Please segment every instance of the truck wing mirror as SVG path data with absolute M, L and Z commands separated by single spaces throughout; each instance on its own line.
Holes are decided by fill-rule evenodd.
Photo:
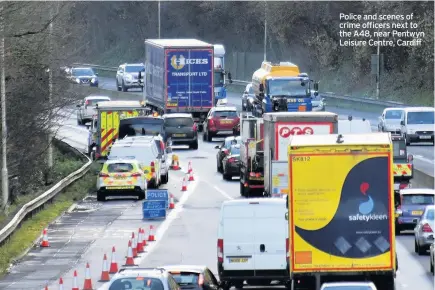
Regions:
M 314 96 L 318 97 L 317 96 L 319 95 L 317 91 L 315 91 L 314 94 Z
M 319 82 L 315 82 L 314 85 L 314 90 L 317 91 L 318 91 L 319 88 L 318 83 Z
M 403 127 L 405 124 L 403 120 L 402 119 L 400 123 Z
M 232 82 L 232 76 L 230 72 L 228 72 L 227 75 L 228 79 L 230 84 L 232 84 L 233 80 Z
M 410 154 L 408 156 L 408 162 L 412 162 L 413 160 L 413 156 L 414 155 Z
M 264 86 L 265 85 L 261 84 L 259 86 L 259 91 L 262 92 L 264 91 Z

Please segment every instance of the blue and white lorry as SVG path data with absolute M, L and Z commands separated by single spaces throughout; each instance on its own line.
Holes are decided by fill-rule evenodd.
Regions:
M 147 106 L 160 114 L 173 113 L 191 113 L 195 121 L 199 126 L 204 121 L 209 111 L 213 106 L 215 102 L 214 93 L 214 45 L 195 39 L 146 39 L 145 44 L 145 77 L 143 81 L 144 89 L 144 100 Z
M 215 105 L 218 100 L 225 99 L 226 97 L 226 83 L 228 78 L 229 83 L 232 83 L 231 74 L 225 71 L 225 47 L 221 44 L 214 44 L 214 87 Z

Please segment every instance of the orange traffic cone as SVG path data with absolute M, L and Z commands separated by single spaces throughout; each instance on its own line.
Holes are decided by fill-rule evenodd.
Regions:
M 77 278 L 77 272 L 75 269 L 73 276 L 73 285 L 72 290 L 79 290 Z
M 138 245 L 137 240 L 135 236 L 135 234 L 136 233 L 132 232 L 131 241 L 132 239 L 132 250 L 133 256 L 134 258 L 138 257 L 137 245 L 137 243 Z
M 40 247 L 51 247 L 49 246 L 48 235 L 48 230 L 45 228 L 43 231 L 43 237 L 41 242 Z
M 150 225 L 149 230 L 148 242 L 149 241 L 155 241 L 154 230 L 154 229 L 153 225 Z
M 141 229 L 142 233 L 142 244 L 144 248 L 144 250 L 147 244 L 146 242 L 145 229 Z
M 61 277 L 59 280 L 59 290 L 63 290 L 63 280 Z
M 143 241 L 143 237 L 142 228 L 139 228 L 138 233 L 137 251 L 139 253 L 143 253 L 144 251 Z
M 182 183 L 182 187 L 181 191 L 187 191 L 187 186 L 186 177 L 184 177 Z
M 84 284 L 84 285 L 82 290 L 93 290 L 91 277 L 90 270 L 90 266 L 88 262 L 86 265 L 85 277 Z
M 170 168 L 173 170 L 180 170 L 181 168 L 180 169 L 178 158 L 174 158 L 173 156 L 172 162 Z
M 45 290 L 49 290 L 48 287 L 48 285 L 46 285 L 44 289 Z
M 172 194 L 170 194 L 169 209 L 174 209 L 175 205 L 174 202 L 174 198 Z
M 192 170 L 189 174 L 189 178 L 188 181 L 194 181 L 194 177 L 193 172 Z
M 101 277 L 99 281 L 100 282 L 106 282 L 110 281 L 109 270 L 107 259 L 106 253 L 105 255 L 104 253 L 103 261 Z
M 134 261 L 132 248 L 132 244 L 131 240 L 129 240 L 128 245 L 128 249 L 125 265 L 123 266 L 135 266 Z
M 112 274 L 119 272 L 118 271 L 118 265 L 116 261 L 116 251 L 114 246 L 113 245 L 112 250 L 111 261 L 109 273 Z
M 192 169 L 191 161 L 189 161 L 188 166 L 188 174 L 192 173 L 193 170 Z

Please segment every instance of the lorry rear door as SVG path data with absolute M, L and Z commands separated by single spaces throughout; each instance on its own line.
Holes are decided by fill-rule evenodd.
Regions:
M 182 109 L 191 108 L 212 108 L 214 104 L 213 68 L 213 48 L 184 49 L 166 49 L 166 69 L 167 73 L 166 104 L 166 108 L 175 110 L 178 108 Z
M 288 223 L 285 217 L 287 211 L 286 206 L 286 200 L 282 199 L 277 199 L 272 202 L 258 202 L 257 206 L 253 206 L 255 210 L 254 254 L 255 268 L 257 270 L 285 270 L 287 266 L 286 255 L 286 244 L 288 236 Z
M 224 255 L 223 266 L 225 270 L 255 270 L 254 244 L 255 242 L 254 231 L 256 231 L 255 218 L 255 204 L 252 205 L 247 203 L 229 203 L 223 208 L 222 219 L 223 223 L 222 232 Z
M 134 110 L 118 111 L 120 110 L 108 110 L 106 111 L 101 111 L 100 116 L 100 132 L 101 138 L 100 142 L 101 142 L 100 146 L 101 150 L 100 152 L 100 156 L 103 157 L 107 156 L 111 145 L 118 137 L 120 118 L 138 116 L 138 111 Z

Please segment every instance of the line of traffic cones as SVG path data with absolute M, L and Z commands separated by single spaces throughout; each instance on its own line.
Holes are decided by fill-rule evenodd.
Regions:
M 41 244 L 40 242 L 40 247 L 50 247 L 48 239 L 48 232 L 47 228 L 44 228 L 42 235 L 43 236 L 42 239 Z
M 186 177 L 184 177 L 182 182 L 182 186 L 181 191 L 185 192 L 186 190 L 187 192 L 187 181 Z
M 169 205 L 169 209 L 173 209 L 175 208 L 174 197 L 171 193 L 170 196 Z

